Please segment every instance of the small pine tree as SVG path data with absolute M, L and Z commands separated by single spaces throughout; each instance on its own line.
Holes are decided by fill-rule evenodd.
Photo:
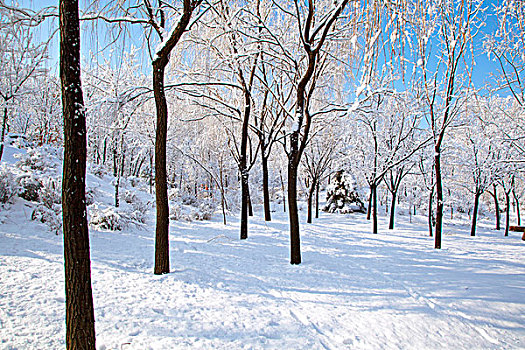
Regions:
M 333 184 L 328 187 L 327 192 L 327 203 L 323 210 L 323 211 L 333 213 L 343 213 L 341 214 L 357 212 L 365 213 L 365 207 L 363 202 L 360 198 L 359 194 L 356 188 L 355 182 L 352 176 L 343 170 L 339 170 L 335 175 Z

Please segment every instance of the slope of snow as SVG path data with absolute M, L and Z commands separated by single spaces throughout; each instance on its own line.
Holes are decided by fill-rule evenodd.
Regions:
M 288 242 L 286 214 L 274 213 L 275 220 L 267 224 L 256 216 L 251 220 L 249 240 L 238 241 L 238 225 L 223 226 L 218 216 L 211 222 L 186 223 L 171 222 L 171 258 L 172 274 L 153 276 L 153 214 L 146 225 L 151 228 L 119 232 L 91 232 L 92 270 L 98 349 L 388 349 L 466 348 L 480 349 L 525 348 L 525 267 L 523 260 L 525 245 L 516 233 L 507 238 L 481 224 L 479 237 L 469 238 L 467 226 L 447 226 L 443 250 L 434 250 L 431 238 L 427 237 L 424 220 L 416 224 L 408 224 L 400 216 L 398 228 L 391 233 L 370 234 L 369 224 L 362 215 L 323 215 L 314 224 L 302 226 L 303 265 L 293 266 L 288 263 Z M 50 349 L 64 347 L 64 308 L 62 236 L 49 233 L 44 225 L 29 220 L 31 209 L 27 202 L 18 199 L 10 209 L 0 211 L 0 347 L 6 349 Z

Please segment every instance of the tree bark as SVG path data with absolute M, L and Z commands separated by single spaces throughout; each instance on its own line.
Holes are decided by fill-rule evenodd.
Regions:
M 506 209 L 506 216 L 505 231 L 504 235 L 506 238 L 509 234 L 510 218 L 510 193 L 509 191 L 505 191 Z
M 373 233 L 376 234 L 377 234 L 378 230 L 378 224 L 377 219 L 378 221 L 377 214 L 377 185 L 375 184 L 373 184 L 372 199 L 372 213 L 373 229 Z
M 307 223 L 312 223 L 312 212 L 313 200 L 317 179 L 313 178 L 312 181 L 311 185 L 309 189 L 307 203 L 308 201 L 307 216 Z
M 289 160 L 288 169 L 288 206 L 289 210 L 290 230 L 290 238 L 291 242 L 290 246 L 291 256 L 291 264 L 300 264 L 301 262 L 300 240 L 299 227 L 298 210 L 296 197 L 297 195 L 297 168 L 293 161 L 294 160 Z
M 370 189 L 369 196 L 367 212 L 367 220 L 371 220 L 372 207 L 373 189 L 372 185 L 370 185 Z
M 1 160 L 3 155 L 5 139 L 5 133 L 7 125 L 8 108 L 5 105 L 4 110 L 2 122 L 2 128 L 0 136 L 0 162 Z M 3 101 L 6 103 L 7 105 L 7 101 Z
M 513 195 L 516 205 L 517 224 L 519 226 L 521 226 L 520 208 L 520 206 L 519 202 L 518 197 L 513 189 Z
M 281 170 L 279 171 L 281 183 L 282 196 L 283 202 L 283 212 L 286 212 L 286 201 L 285 188 L 283 179 L 282 175 Z
M 394 229 L 395 211 L 396 201 L 397 195 L 397 191 L 393 191 L 392 194 L 392 198 L 390 214 L 389 228 L 390 230 Z M 410 209 L 409 210 L 410 212 Z
M 268 159 L 263 154 L 261 158 L 262 163 L 262 167 L 263 189 L 263 195 L 264 209 L 265 221 L 271 221 L 271 210 L 269 190 L 269 182 L 268 163 Z
M 443 212 L 443 197 L 442 180 L 441 171 L 440 152 L 440 148 L 436 146 L 435 151 L 435 164 L 436 186 L 436 197 L 437 201 L 436 210 L 436 215 L 435 238 L 435 249 L 441 249 L 442 234 Z
M 475 236 L 476 229 L 477 223 L 477 218 L 479 203 L 479 198 L 481 194 L 482 193 L 476 192 L 475 194 L 475 198 L 473 212 L 471 230 L 471 236 Z
M 164 87 L 164 72 L 165 66 L 159 59 L 153 62 L 153 87 L 156 106 L 157 120 L 155 146 L 155 182 L 156 204 L 156 220 L 155 259 L 154 274 L 160 275 L 170 272 L 169 250 L 169 207 L 167 191 L 166 142 L 167 144 L 167 130 L 168 114 L 167 105 Z
M 432 237 L 433 237 L 433 201 L 434 191 L 434 187 L 432 187 L 430 191 L 429 199 L 428 204 L 428 220 L 429 236 Z
M 493 195 L 495 207 L 496 225 L 496 230 L 500 230 L 501 229 L 500 216 L 500 211 L 499 202 L 497 196 L 497 187 L 494 183 L 493 188 Z
M 80 36 L 78 6 L 78 0 L 60 0 L 60 69 L 64 123 L 64 152 L 62 190 L 63 227 L 64 241 L 65 281 L 66 307 L 66 349 L 95 349 L 95 341 L 94 312 L 92 296 L 89 237 L 85 197 L 86 157 L 87 153 L 86 128 L 86 123 L 82 90 L 80 76 Z
M 248 235 L 248 226 L 249 202 L 248 173 L 241 173 L 241 210 L 240 233 L 240 240 L 247 239 Z
M 319 180 L 316 184 L 316 199 L 315 201 L 316 205 L 315 212 L 315 217 L 316 219 L 319 218 L 319 185 L 320 187 Z

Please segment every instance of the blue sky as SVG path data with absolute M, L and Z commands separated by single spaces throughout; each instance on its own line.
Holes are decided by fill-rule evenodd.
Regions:
M 496 74 L 499 66 L 491 60 L 489 60 L 486 54 L 482 52 L 482 40 L 486 33 L 494 32 L 497 24 L 494 17 L 489 14 L 485 22 L 485 26 L 479 34 L 476 40 L 476 65 L 473 70 L 473 83 L 476 88 L 481 88 L 491 81 L 491 73 Z M 99 51 L 106 46 L 110 37 L 110 30 L 108 25 L 100 21 L 97 23 L 82 23 L 82 55 L 85 63 L 91 61 L 90 52 L 95 52 Z M 139 25 L 134 25 L 132 30 L 134 35 L 126 36 L 125 44 L 120 43 L 120 50 L 122 50 L 122 44 L 126 47 L 130 45 L 139 46 L 142 44 L 143 36 Z M 48 37 L 58 26 L 58 19 L 46 21 L 36 32 L 36 36 L 42 40 Z M 54 6 L 58 7 L 58 0 L 22 0 L 20 6 L 37 9 L 49 6 Z M 57 67 L 59 47 L 59 36 L 56 32 L 49 51 L 50 57 L 48 64 L 49 68 Z M 107 49 L 100 55 L 111 56 L 112 65 L 118 66 L 118 54 L 110 55 L 110 50 Z M 150 61 L 146 53 L 142 60 L 144 72 L 148 72 Z M 80 0 L 81 9 L 92 2 L 88 0 Z M 496 0 L 485 1 L 489 6 L 493 6 Z M 94 35 L 95 31 L 99 35 Z M 500 93 L 505 95 L 505 91 Z

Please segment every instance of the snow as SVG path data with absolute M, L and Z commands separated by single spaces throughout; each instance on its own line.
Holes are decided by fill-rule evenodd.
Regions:
M 379 218 L 380 234 L 371 234 L 371 224 L 363 214 L 336 215 L 323 213 L 313 224 L 304 224 L 305 211 L 300 212 L 303 264 L 289 265 L 289 240 L 287 215 L 276 206 L 272 222 L 264 222 L 261 207 L 250 220 L 249 240 L 240 242 L 238 217 L 230 216 L 226 227 L 218 214 L 203 222 L 170 221 L 171 274 L 159 276 L 153 275 L 154 232 L 154 209 L 148 208 L 145 225 L 130 225 L 115 233 L 90 229 L 93 289 L 96 321 L 97 349 L 430 349 L 519 349 L 525 347 L 525 264 L 523 260 L 525 244 L 516 233 L 503 238 L 503 232 L 491 230 L 492 222 L 481 220 L 477 237 L 470 237 L 467 217 L 447 222 L 441 251 L 433 249 L 433 239 L 428 236 L 425 216 L 413 216 L 410 224 L 406 216 L 398 215 L 397 229 L 388 232 L 386 215 Z M 0 212 L 0 344 L 2 349 L 55 349 L 64 347 L 65 329 L 64 317 L 65 307 L 62 236 L 51 233 L 46 225 L 30 219 L 35 204 L 16 197 L 11 204 L 4 204 Z M 111 201 L 111 185 L 92 175 L 87 176 L 92 185 L 98 180 L 95 202 Z M 149 194 L 137 190 L 137 196 L 147 199 Z

